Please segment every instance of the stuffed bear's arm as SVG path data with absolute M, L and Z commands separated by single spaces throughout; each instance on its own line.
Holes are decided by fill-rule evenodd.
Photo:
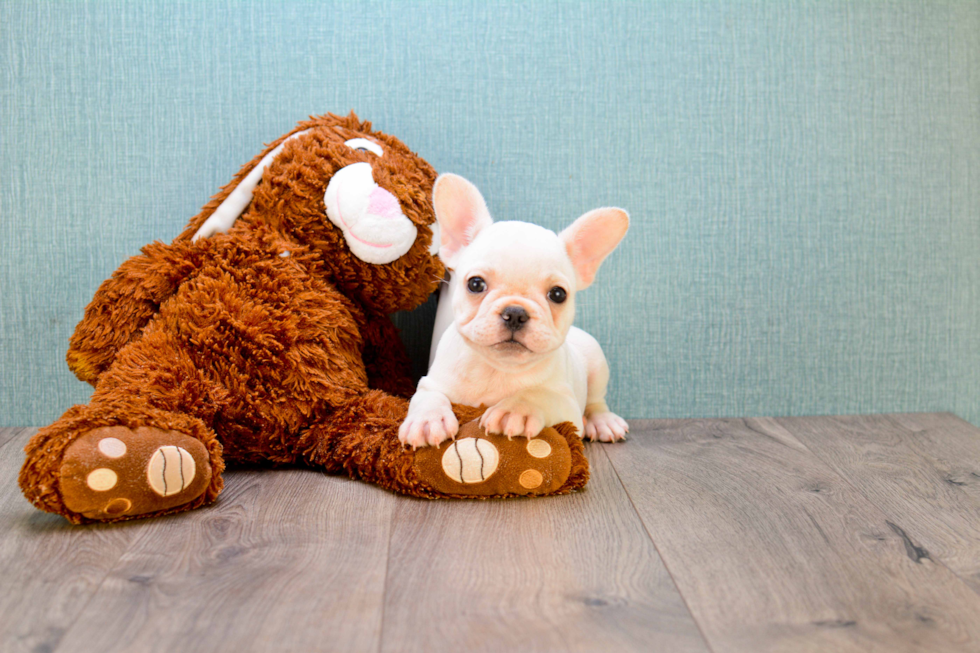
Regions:
M 367 371 L 369 388 L 381 390 L 392 395 L 408 398 L 414 394 L 415 386 L 412 380 L 412 365 L 396 328 L 389 318 L 382 317 L 370 320 L 361 327 L 361 334 L 364 340 L 364 349 L 362 357 Z
M 160 304 L 172 295 L 183 280 L 200 267 L 203 259 L 202 247 L 186 242 L 176 242 L 171 245 L 155 242 L 141 249 L 142 254 L 128 259 L 100 286 L 71 337 L 66 359 L 70 368 L 79 379 L 94 385 L 100 374 L 111 364 L 119 350 L 137 336 L 157 311 Z

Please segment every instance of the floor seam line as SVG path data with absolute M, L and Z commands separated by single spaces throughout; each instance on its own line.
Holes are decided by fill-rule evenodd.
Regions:
M 639 522 L 655 550 L 663 566 L 697 629 L 708 650 L 714 653 L 715 649 L 712 645 L 700 623 L 696 617 L 687 599 L 679 586 L 677 581 L 650 530 L 637 508 L 632 496 L 626 487 L 614 462 L 603 448 L 603 453 L 610 465 L 634 512 Z
M 395 528 L 395 514 L 398 508 L 398 505 L 392 505 L 389 526 L 389 533 L 386 551 L 386 561 L 381 606 L 381 615 L 379 625 L 378 644 L 377 649 L 378 653 L 382 653 L 384 649 L 384 641 L 385 623 L 387 600 L 387 595 L 389 584 L 389 576 L 391 565 L 392 545 L 392 541 Z

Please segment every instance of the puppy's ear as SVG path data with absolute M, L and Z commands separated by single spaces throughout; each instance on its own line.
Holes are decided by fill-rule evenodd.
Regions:
M 435 183 L 433 191 L 433 203 L 440 231 L 440 246 L 439 255 L 446 267 L 454 268 L 460 252 L 469 245 L 481 230 L 493 223 L 483 197 L 475 186 L 461 176 L 446 173 L 439 176 Z
M 625 235 L 629 226 L 629 217 L 626 211 L 618 208 L 599 208 L 582 215 L 570 226 L 561 232 L 560 236 L 575 270 L 577 279 L 577 290 L 584 289 L 591 284 L 601 263 L 616 247 Z

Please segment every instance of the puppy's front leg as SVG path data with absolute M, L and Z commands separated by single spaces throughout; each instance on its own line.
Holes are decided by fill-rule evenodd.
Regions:
M 539 434 L 543 428 L 565 421 L 572 421 L 581 431 L 582 425 L 581 409 L 570 392 L 564 393 L 550 389 L 536 388 L 521 391 L 500 401 L 485 412 L 480 421 L 480 425 L 491 433 L 502 433 L 508 437 L 521 436 L 532 438 Z
M 452 405 L 446 395 L 436 390 L 427 388 L 424 377 L 420 382 L 418 390 L 411 400 L 406 418 L 400 427 L 398 436 L 401 444 L 410 445 L 414 449 L 420 446 L 437 446 L 447 439 L 455 437 L 458 432 L 459 424 L 452 410 Z

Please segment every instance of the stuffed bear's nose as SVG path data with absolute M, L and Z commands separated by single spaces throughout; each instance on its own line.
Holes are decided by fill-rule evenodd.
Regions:
M 402 212 L 398 200 L 393 194 L 380 187 L 377 187 L 373 189 L 368 198 L 367 212 L 380 217 L 391 218 L 402 217 Z
M 514 332 L 520 330 L 529 319 L 529 315 L 525 309 L 519 306 L 507 306 L 501 313 L 501 317 L 506 327 Z

